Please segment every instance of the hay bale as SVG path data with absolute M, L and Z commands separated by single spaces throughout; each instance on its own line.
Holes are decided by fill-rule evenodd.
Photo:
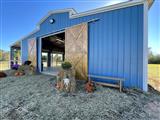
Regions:
M 61 70 L 58 75 L 57 78 L 57 80 L 56 87 L 58 91 L 62 91 L 71 93 L 72 91 L 72 93 L 75 92 L 76 88 L 75 72 L 73 69 L 69 69 L 67 70 Z
M 34 75 L 36 72 L 36 70 L 34 66 L 30 65 L 21 65 L 18 70 L 18 72 L 23 73 L 26 75 Z
M 0 78 L 8 77 L 7 76 L 7 74 L 5 72 L 1 71 L 0 74 Z

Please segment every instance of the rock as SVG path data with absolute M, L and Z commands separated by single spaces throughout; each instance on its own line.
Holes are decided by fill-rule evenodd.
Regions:
M 1 120 L 35 120 L 154 120 L 159 120 L 160 106 L 160 93 L 154 90 L 149 88 L 149 90 L 146 95 L 146 93 L 133 89 L 126 89 L 126 92 L 120 92 L 116 89 L 107 87 L 96 86 L 96 90 L 94 93 L 88 94 L 84 91 L 85 81 L 80 80 L 76 80 L 76 90 L 79 91 L 74 94 L 70 94 L 63 92 L 57 94 L 57 91 L 52 87 L 57 81 L 53 76 L 40 74 L 42 75 L 35 75 L 19 77 L 7 77 L 0 81 L 0 92 L 2 97 L 0 97 L 1 104 L 0 106 L 1 116 Z M 12 110 L 15 109 L 16 113 Z
M 0 78 L 7 77 L 7 74 L 4 72 L 0 72 Z

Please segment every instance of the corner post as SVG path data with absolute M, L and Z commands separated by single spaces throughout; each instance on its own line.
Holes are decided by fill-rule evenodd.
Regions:
M 143 86 L 142 86 L 144 91 L 148 91 L 148 73 L 147 75 L 148 71 L 148 5 L 147 1 L 145 1 L 143 7 Z

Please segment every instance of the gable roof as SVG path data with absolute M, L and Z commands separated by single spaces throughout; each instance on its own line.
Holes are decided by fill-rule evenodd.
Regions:
M 69 18 L 71 19 L 81 17 L 95 14 L 104 12 L 109 11 L 110 11 L 123 8 L 129 7 L 137 5 L 144 4 L 146 2 L 147 2 L 149 7 L 147 8 L 150 8 L 154 2 L 156 0 L 130 0 L 132 1 L 128 1 L 116 4 L 103 7 L 87 11 L 79 13 L 75 12 L 77 11 L 72 8 L 65 9 L 59 10 L 49 11 L 37 24 L 37 28 L 27 35 L 19 40 L 17 41 L 20 41 L 35 33 L 40 30 L 40 26 L 47 18 L 53 14 L 63 13 L 68 12 L 69 14 Z
M 49 11 L 46 16 L 45 16 L 37 23 L 37 27 L 38 26 L 46 20 L 47 18 L 53 14 L 56 14 L 68 12 L 70 17 L 71 16 L 74 14 L 78 14 L 77 13 L 73 8 L 66 8 L 68 9 L 57 10 Z

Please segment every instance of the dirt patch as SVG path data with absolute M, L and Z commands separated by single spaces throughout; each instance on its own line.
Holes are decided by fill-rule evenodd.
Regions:
M 2 120 L 51 120 L 49 119 L 58 120 L 107 120 L 105 119 L 114 120 L 160 120 L 160 94 L 152 89 L 151 88 L 149 92 L 145 93 L 138 90 L 125 90 L 125 92 L 121 93 L 116 89 L 105 88 L 98 86 L 95 92 L 90 94 L 86 93 L 84 89 L 85 85 L 83 81 L 78 81 L 77 86 L 76 93 L 72 94 L 58 93 L 54 87 L 56 81 L 54 77 L 50 76 L 42 75 L 30 75 L 32 76 L 13 77 L 1 78 L 4 79 L 0 81 L 0 91 L 1 95 L 0 100 L 0 109 L 1 113 L 0 116 Z

